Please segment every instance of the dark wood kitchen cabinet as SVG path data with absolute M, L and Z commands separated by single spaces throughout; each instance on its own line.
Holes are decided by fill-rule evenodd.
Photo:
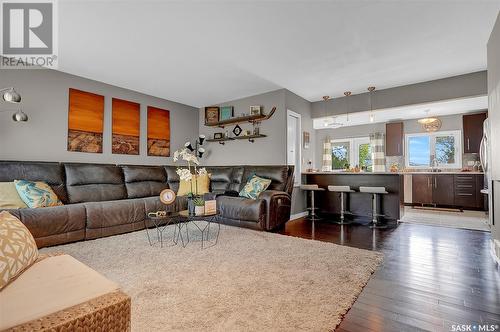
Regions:
M 432 204 L 432 187 L 431 185 L 432 175 L 428 174 L 412 174 L 412 202 L 419 204 Z
M 454 186 L 454 175 L 442 174 L 444 175 L 432 175 L 433 180 L 432 184 L 433 186 L 432 193 L 433 199 L 433 203 L 437 205 L 446 205 L 450 206 L 454 205 L 454 198 L 455 198 L 453 190 Z
M 386 123 L 386 156 L 403 156 L 403 140 L 404 136 L 403 131 L 403 122 L 398 122 L 396 123 Z
M 483 188 L 484 176 L 479 174 L 462 174 L 458 175 L 455 175 L 455 205 L 465 208 L 484 209 L 484 195 L 479 191 Z
M 412 174 L 412 204 L 430 204 L 438 206 L 453 206 L 466 209 L 484 209 L 484 196 L 479 192 L 483 187 L 484 176 L 480 174 Z
M 451 206 L 454 205 L 454 179 L 453 175 L 416 174 L 412 174 L 412 203 L 423 204 L 447 205 Z
M 463 116 L 463 125 L 464 147 L 464 153 L 479 153 L 480 145 L 483 133 L 483 123 L 487 116 L 487 112 L 482 112 L 484 113 L 472 114 Z

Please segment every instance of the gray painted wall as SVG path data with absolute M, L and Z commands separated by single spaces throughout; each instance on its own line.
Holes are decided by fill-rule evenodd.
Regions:
M 223 145 L 215 142 L 209 143 L 205 147 L 207 151 L 206 156 L 203 160 L 203 165 L 282 165 L 286 163 L 286 123 L 285 90 L 281 89 L 275 91 L 236 100 L 221 103 L 220 106 L 234 106 L 234 110 L 235 116 L 245 113 L 249 113 L 250 106 L 259 105 L 264 106 L 264 112 L 267 113 L 271 110 L 273 106 L 277 107 L 275 114 L 268 120 L 261 122 L 260 132 L 268 137 L 256 139 L 253 144 L 247 140 L 240 140 L 230 141 Z M 225 128 L 209 127 L 204 125 L 204 108 L 199 110 L 199 130 L 200 134 L 204 134 L 209 138 L 213 138 L 214 132 L 223 132 L 227 129 L 231 136 L 234 125 Z M 239 126 L 244 130 L 252 130 L 252 125 L 247 123 Z
M 29 116 L 29 121 L 25 123 L 16 123 L 11 120 L 11 113 L 0 113 L 0 160 L 68 161 L 132 164 L 168 164 L 172 163 L 172 158 L 147 156 L 147 106 L 153 106 L 170 110 L 171 126 L 171 153 L 182 146 L 186 140 L 198 136 L 198 109 L 185 105 L 95 81 L 57 71 L 41 69 L 32 70 L 0 70 L 0 87 L 8 87 L 13 86 L 22 96 L 22 102 L 20 106 Z M 68 88 L 74 88 L 99 94 L 105 96 L 105 108 L 103 150 L 102 154 L 71 152 L 67 151 L 68 95 Z M 111 153 L 111 102 L 113 97 L 141 103 L 141 125 L 140 156 L 117 155 Z M 16 105 L 0 102 L 1 110 L 15 109 Z
M 381 90 L 377 90 L 373 92 L 372 99 L 373 109 L 384 109 L 394 107 L 417 104 L 467 97 L 485 95 L 487 94 L 487 76 L 486 71 L 472 73 L 436 80 Z M 312 117 L 315 118 L 338 114 L 346 113 L 347 104 L 349 107 L 349 113 L 370 110 L 369 93 L 353 94 L 349 97 L 349 104 L 346 103 L 345 97 L 335 97 L 327 102 L 320 101 L 312 103 Z
M 293 111 L 301 115 L 301 128 L 302 132 L 299 134 L 301 138 L 301 162 L 302 172 L 309 168 L 308 163 L 309 160 L 314 161 L 315 130 L 313 130 L 313 123 L 311 115 L 311 103 L 297 95 L 287 90 L 285 92 L 285 99 L 286 109 Z M 292 214 L 300 213 L 306 210 L 306 195 L 299 187 L 295 187 L 292 196 Z M 303 140 L 303 132 L 306 131 L 310 133 L 310 146 L 308 149 L 304 149 Z
M 302 131 L 308 131 L 311 135 L 310 149 L 301 148 L 302 165 L 303 171 L 308 167 L 307 162 L 314 159 L 314 131 L 312 126 L 311 107 L 310 102 L 285 89 L 281 89 L 267 93 L 236 100 L 221 103 L 220 106 L 232 105 L 235 109 L 236 116 L 244 112 L 248 113 L 251 105 L 263 105 L 265 112 L 269 112 L 273 106 L 277 106 L 277 111 L 270 119 L 262 122 L 260 131 L 269 137 L 255 140 L 255 144 L 244 140 L 230 141 L 223 145 L 216 143 L 206 143 L 207 154 L 202 163 L 206 165 L 282 165 L 287 163 L 287 115 L 287 110 L 291 110 L 301 115 L 301 121 Z M 212 138 L 215 132 L 223 132 L 227 129 L 231 133 L 234 126 L 230 126 L 225 129 L 204 126 L 204 108 L 199 110 L 199 134 L 205 134 L 208 138 Z M 292 214 L 298 213 L 305 210 L 305 196 L 298 188 L 294 188 L 292 196 Z M 239 124 L 244 129 L 252 130 L 251 124 Z

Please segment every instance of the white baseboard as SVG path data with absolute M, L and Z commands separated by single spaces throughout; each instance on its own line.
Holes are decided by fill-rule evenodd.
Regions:
M 290 220 L 293 220 L 301 218 L 307 216 L 307 211 L 303 211 L 305 212 L 299 212 L 301 213 L 294 214 L 290 216 Z

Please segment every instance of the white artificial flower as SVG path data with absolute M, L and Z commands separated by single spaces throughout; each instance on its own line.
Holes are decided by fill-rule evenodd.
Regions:
M 198 174 L 201 175 L 207 175 L 208 173 L 206 169 L 207 168 L 202 167 L 204 168 L 200 168 L 198 171 Z
M 199 165 L 199 162 L 195 155 L 188 153 L 183 156 L 183 159 L 188 162 L 192 162 L 196 164 L 197 165 Z
M 176 171 L 176 172 L 179 176 L 181 180 L 187 181 L 191 181 L 192 177 L 192 175 L 189 169 L 183 168 L 178 168 Z

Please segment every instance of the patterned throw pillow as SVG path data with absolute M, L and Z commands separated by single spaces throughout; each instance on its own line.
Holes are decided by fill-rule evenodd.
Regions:
M 47 207 L 63 205 L 62 203 L 54 192 L 49 185 L 44 182 L 38 182 L 23 180 L 15 180 L 16 190 L 18 191 L 19 195 L 29 208 Z
M 34 239 L 29 231 L 20 220 L 6 211 L 0 212 L 0 290 L 6 286 L 7 284 L 35 262 L 38 257 L 38 249 Z
M 265 179 L 257 176 L 253 176 L 246 184 L 242 190 L 240 191 L 239 196 L 248 198 L 253 199 L 257 199 L 258 196 L 264 191 L 268 188 L 271 183 L 271 179 Z

